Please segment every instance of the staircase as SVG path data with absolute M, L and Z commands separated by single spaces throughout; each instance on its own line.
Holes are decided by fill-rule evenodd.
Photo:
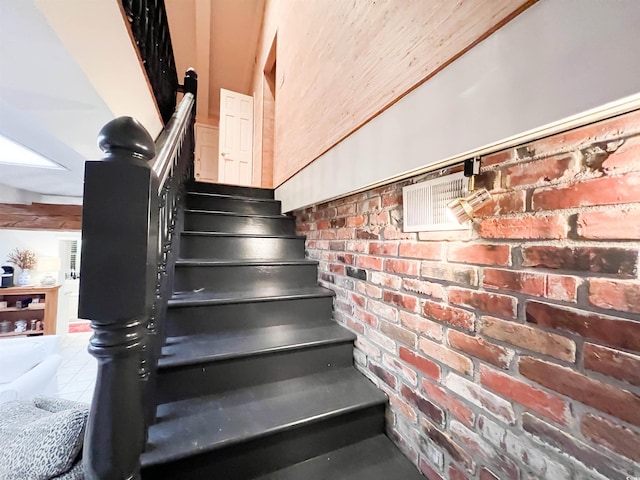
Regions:
M 141 458 L 143 479 L 290 479 L 309 480 L 332 479 L 423 479 L 421 475 L 384 434 L 386 396 L 352 366 L 354 335 L 332 321 L 333 292 L 317 286 L 317 262 L 305 259 L 305 238 L 295 235 L 295 218 L 280 215 L 280 203 L 274 200 L 272 190 L 193 183 L 188 185 L 179 254 L 174 273 L 174 292 L 168 306 L 165 343 L 157 370 L 157 422 L 150 427 L 147 447 Z

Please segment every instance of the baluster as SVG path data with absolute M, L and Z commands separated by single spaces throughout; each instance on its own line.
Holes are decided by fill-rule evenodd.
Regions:
M 118 480 L 139 478 L 139 458 L 145 443 L 145 429 L 142 384 L 139 376 L 146 338 L 146 329 L 154 293 L 158 238 L 157 226 L 158 220 L 158 182 L 148 162 L 155 154 L 154 142 L 142 125 L 131 117 L 120 117 L 108 123 L 99 134 L 99 146 L 106 153 L 104 161 L 86 162 L 82 236 L 82 254 L 79 315 L 90 320 L 94 331 L 88 350 L 98 361 L 98 375 L 85 436 L 83 464 L 87 480 Z

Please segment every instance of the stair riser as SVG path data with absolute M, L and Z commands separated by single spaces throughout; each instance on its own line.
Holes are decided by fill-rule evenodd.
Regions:
M 157 404 L 166 403 L 211 394 L 318 373 L 325 372 L 331 369 L 347 367 L 352 365 L 353 349 L 352 341 L 343 343 L 246 357 L 191 365 L 173 368 L 158 368 L 158 381 Z
M 211 213 L 198 213 L 188 212 L 185 216 L 185 231 L 217 232 L 264 235 L 295 235 L 295 220 L 291 217 L 270 218 L 266 217 L 246 217 L 240 216 L 222 215 Z
M 180 243 L 180 258 L 185 259 L 246 260 L 290 260 L 303 259 L 305 255 L 305 238 L 276 238 L 228 237 L 213 237 L 193 235 L 182 235 Z
M 268 215 L 275 215 L 280 214 L 280 202 L 276 201 L 253 201 L 235 197 L 220 197 L 192 194 L 187 196 L 186 203 L 187 209 L 241 213 L 245 214 Z
M 192 192 L 212 193 L 217 194 L 237 196 L 264 199 L 274 199 L 274 191 L 270 189 L 266 189 L 219 184 L 214 184 L 194 182 L 189 182 L 186 186 L 187 191 Z
M 211 478 L 230 480 L 244 480 L 275 471 L 288 465 L 296 463 L 366 439 L 383 432 L 384 426 L 384 405 L 379 405 L 351 412 L 307 425 L 257 439 L 239 445 L 235 445 L 150 468 L 142 468 L 142 480 L 199 480 Z
M 255 290 L 270 290 L 303 287 L 311 287 L 317 284 L 317 265 L 313 264 L 295 265 L 215 266 L 177 266 L 175 270 L 174 291 L 190 291 L 204 288 L 205 290 L 218 293 L 233 292 L 241 292 Z
M 177 336 L 194 335 L 200 333 L 209 333 L 250 328 L 257 328 L 298 323 L 316 323 L 322 320 L 331 319 L 333 297 L 320 297 L 289 300 L 283 300 L 263 302 L 254 302 L 190 307 L 170 308 L 167 313 L 166 330 L 168 337 Z

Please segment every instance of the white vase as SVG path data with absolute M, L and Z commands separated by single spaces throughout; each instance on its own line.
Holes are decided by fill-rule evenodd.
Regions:
M 26 286 L 30 284 L 31 282 L 31 278 L 30 271 L 27 269 L 23 269 L 18 277 L 18 282 L 17 282 L 19 286 Z

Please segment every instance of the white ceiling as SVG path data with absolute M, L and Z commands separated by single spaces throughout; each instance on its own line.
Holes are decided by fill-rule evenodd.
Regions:
M 121 51 L 121 44 L 133 51 L 117 2 L 110 0 L 44 0 L 0 0 L 0 133 L 28 147 L 60 165 L 62 170 L 0 164 L 0 184 L 45 195 L 81 197 L 83 192 L 84 161 L 103 157 L 96 143 L 98 133 L 103 126 L 117 115 L 130 115 L 140 119 L 155 136 L 161 127 L 156 108 L 150 94 L 144 99 L 146 111 L 141 111 L 136 104 L 131 106 L 130 96 L 143 97 L 135 87 L 127 89 L 128 98 L 123 93 L 122 83 L 113 82 L 108 93 L 99 80 L 105 81 L 105 71 L 111 72 L 111 76 L 126 76 L 125 82 L 136 83 L 136 79 L 122 74 L 123 68 L 120 58 L 134 59 L 133 68 L 138 71 L 139 82 L 148 93 L 148 88 L 135 53 Z M 70 20 L 78 26 L 75 32 L 69 32 L 69 10 L 83 15 L 81 22 Z M 86 40 L 96 39 L 96 47 Z M 120 99 L 113 99 L 119 93 Z

